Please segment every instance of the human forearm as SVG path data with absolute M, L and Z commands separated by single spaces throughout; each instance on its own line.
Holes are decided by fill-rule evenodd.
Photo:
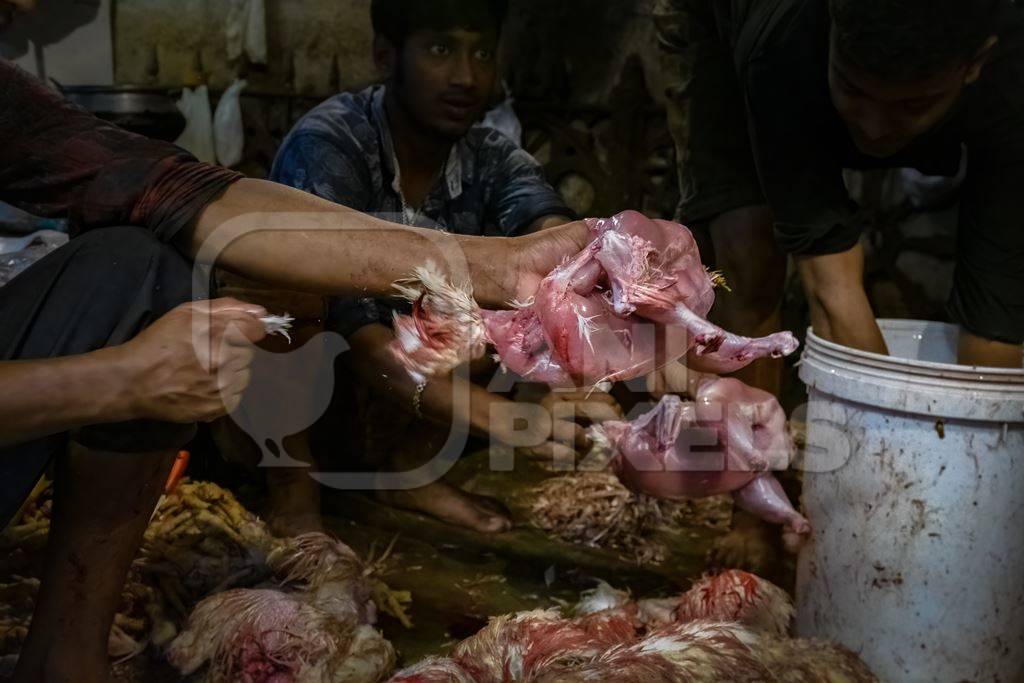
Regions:
M 569 223 L 571 219 L 567 217 L 559 215 L 551 215 L 542 217 L 533 222 L 526 230 L 526 234 L 532 234 Z
M 879 354 L 888 355 L 888 349 L 866 295 L 862 291 L 837 294 L 825 300 L 813 300 L 809 302 L 811 313 L 812 326 L 818 335 L 828 340 L 848 347 Z
M 119 349 L 105 349 L 88 354 L 66 358 L 4 362 L 0 365 L 0 447 L 30 440 L 90 425 L 126 421 L 135 417 L 130 403 L 125 360 Z
M 216 262 L 219 266 L 249 278 L 291 290 L 333 295 L 384 295 L 392 293 L 392 283 L 409 275 L 414 267 L 433 261 L 455 280 L 471 281 L 479 303 L 496 306 L 503 304 L 515 288 L 516 275 L 511 256 L 510 239 L 451 236 L 441 232 L 396 225 L 272 182 L 246 179 L 234 184 L 223 197 L 204 211 L 190 240 L 189 251 L 202 263 Z
M 961 328 L 958 352 L 959 364 L 986 367 L 1007 368 L 1018 369 L 1024 366 L 1024 347 L 985 339 Z
M 468 424 L 474 435 L 487 436 L 492 406 L 495 402 L 509 402 L 505 398 L 492 394 L 485 389 L 452 372 L 432 378 L 421 391 L 405 369 L 389 349 L 395 335 L 387 326 L 372 323 L 351 335 L 350 364 L 362 382 L 404 410 L 413 410 L 416 406 L 424 417 L 438 423 L 447 424 L 454 422 Z
M 796 259 L 810 309 L 812 324 L 816 334 L 838 344 L 874 353 L 887 354 L 888 350 L 863 285 L 863 252 L 859 246 L 846 253 L 833 255 Z

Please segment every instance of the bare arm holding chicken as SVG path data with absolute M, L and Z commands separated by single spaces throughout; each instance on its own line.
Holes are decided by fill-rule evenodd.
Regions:
M 558 386 L 592 386 L 646 375 L 662 364 L 692 353 L 713 367 L 736 369 L 764 356 L 779 357 L 792 353 L 798 346 L 791 334 L 783 333 L 756 340 L 737 337 L 705 321 L 713 304 L 716 278 L 701 265 L 696 243 L 688 230 L 678 224 L 648 219 L 635 212 L 626 212 L 611 219 L 587 221 L 592 240 L 572 259 L 554 269 L 541 282 L 534 295 L 512 311 L 489 311 L 476 308 L 468 289 L 452 285 L 441 272 L 423 267 L 417 271 L 416 285 L 405 288 L 408 298 L 414 302 L 413 315 L 397 320 L 398 343 L 394 349 L 409 371 L 422 380 L 482 354 L 488 341 L 494 345 L 507 368 L 528 379 Z
M 359 296 L 391 294 L 393 283 L 408 276 L 415 264 L 433 263 L 447 278 L 471 282 L 476 300 L 483 305 L 501 307 L 513 300 L 532 297 L 541 280 L 566 257 L 582 248 L 589 239 L 587 226 L 580 221 L 520 238 L 468 237 L 392 224 L 288 187 L 265 181 L 241 179 L 204 211 L 193 233 L 181 236 L 183 247 L 199 261 L 214 257 L 218 266 L 281 289 L 331 295 Z

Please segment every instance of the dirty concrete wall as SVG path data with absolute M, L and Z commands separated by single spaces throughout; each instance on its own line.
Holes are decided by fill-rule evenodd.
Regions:
M 643 65 L 648 88 L 653 94 L 659 92 L 658 52 L 653 19 L 654 0 L 621 0 L 617 2 L 603 2 L 599 0 L 512 0 L 505 35 L 505 44 L 508 78 L 517 97 L 529 100 L 553 100 L 580 105 L 597 106 L 607 104 L 628 63 L 637 57 Z
M 116 78 L 118 82 L 176 87 L 205 83 L 215 90 L 224 88 L 238 75 L 247 76 L 253 90 L 315 96 L 362 87 L 377 77 L 370 56 L 372 33 L 369 17 L 370 0 L 266 0 L 266 19 L 269 55 L 267 66 L 228 61 L 225 45 L 226 22 L 230 3 L 226 0 L 117 0 L 114 18 Z M 651 19 L 652 0 L 512 0 L 505 38 L 505 57 L 509 81 L 520 98 L 592 105 L 606 103 L 628 59 L 640 53 L 650 77 L 656 77 L 656 50 Z
M 213 89 L 224 89 L 237 75 L 245 75 L 254 90 L 295 94 L 324 95 L 342 90 L 357 88 L 372 81 L 375 75 L 370 54 L 372 38 L 369 15 L 369 0 L 269 0 L 266 5 L 268 65 L 252 65 L 243 60 L 229 61 L 226 50 L 226 36 L 229 2 L 205 0 L 118 0 L 114 19 L 116 78 L 119 83 L 148 84 L 170 87 L 206 83 Z

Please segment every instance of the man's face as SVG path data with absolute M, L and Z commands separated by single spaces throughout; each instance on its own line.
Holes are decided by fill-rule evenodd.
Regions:
M 397 89 L 397 96 L 410 116 L 425 130 L 454 142 L 462 138 L 487 110 L 497 79 L 496 51 L 498 38 L 495 32 L 483 33 L 454 29 L 445 32 L 418 31 L 410 35 L 405 45 L 395 56 L 396 64 L 391 86 Z
M 829 80 L 832 102 L 846 125 L 853 141 L 861 152 L 872 157 L 884 158 L 893 156 L 906 148 L 917 138 L 926 133 L 942 121 L 950 113 L 966 86 L 979 77 L 983 62 L 952 64 L 922 78 L 911 80 L 893 80 L 868 73 L 845 61 L 838 52 L 833 40 L 829 63 Z
M 0 28 L 4 28 L 11 23 L 18 12 L 24 13 L 33 10 L 36 4 L 36 0 L 0 0 Z

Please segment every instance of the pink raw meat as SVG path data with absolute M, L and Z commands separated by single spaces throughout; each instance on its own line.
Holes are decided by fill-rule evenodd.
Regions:
M 782 357 L 795 351 L 798 344 L 789 332 L 754 340 L 730 334 L 705 320 L 714 302 L 714 278 L 701 263 L 695 241 L 686 227 L 666 221 L 651 220 L 635 212 L 625 212 L 611 219 L 589 220 L 595 240 L 575 257 L 554 270 L 543 282 L 532 301 L 512 311 L 480 311 L 466 290 L 449 286 L 425 269 L 418 271 L 418 286 L 403 285 L 401 292 L 415 303 L 412 316 L 396 316 L 394 353 L 420 382 L 480 355 L 485 341 L 494 345 L 504 366 L 527 379 L 562 386 L 591 386 L 601 382 L 625 380 L 648 374 L 668 362 L 690 355 L 689 366 L 713 372 L 733 372 L 762 357 Z
M 788 531 L 800 535 L 809 534 L 810 526 L 806 519 L 795 511 L 770 469 L 788 464 L 794 451 L 783 410 L 774 397 L 734 379 L 725 379 L 694 373 L 697 377 L 690 383 L 695 402 L 686 402 L 674 395 L 665 396 L 655 409 L 632 422 L 606 422 L 599 428 L 608 439 L 614 451 L 613 468 L 623 483 L 632 490 L 663 499 L 684 499 L 731 493 L 739 506 L 769 522 L 785 525 Z M 715 452 L 694 451 L 687 441 L 695 437 L 697 429 L 710 430 L 717 436 L 718 448 Z M 702 440 L 699 445 L 716 445 Z

